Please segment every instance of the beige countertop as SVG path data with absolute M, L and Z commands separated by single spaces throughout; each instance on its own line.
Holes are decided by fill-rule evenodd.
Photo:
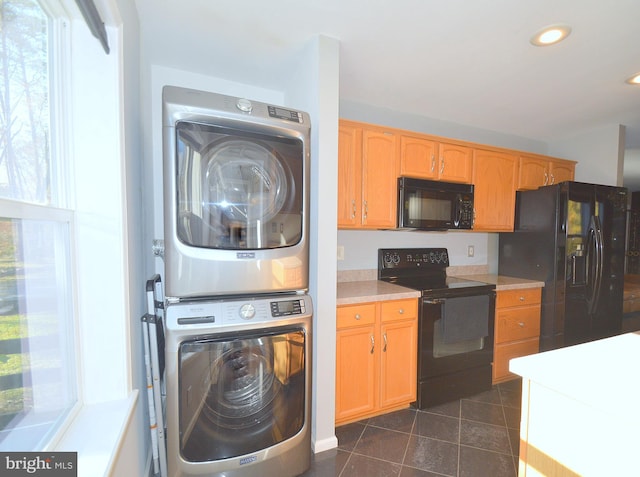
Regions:
M 506 276 L 493 274 L 474 274 L 472 275 L 455 275 L 456 277 L 471 280 L 494 284 L 497 291 L 526 288 L 540 288 L 544 287 L 544 282 L 520 278 Z
M 360 303 L 376 301 L 382 301 L 409 298 L 417 298 L 421 296 L 419 291 L 403 287 L 393 284 L 377 280 L 366 280 L 360 281 L 339 282 L 337 286 L 337 305 L 355 304 Z
M 416 298 L 420 297 L 420 292 L 412 289 L 377 280 L 363 280 L 359 281 L 354 281 L 338 282 L 337 287 L 337 305 L 343 305 L 408 298 Z M 491 274 L 476 274 L 472 275 L 456 275 L 456 277 L 493 284 L 495 285 L 497 291 L 514 289 L 529 288 L 535 287 L 538 288 L 544 286 L 544 282 L 511 277 Z

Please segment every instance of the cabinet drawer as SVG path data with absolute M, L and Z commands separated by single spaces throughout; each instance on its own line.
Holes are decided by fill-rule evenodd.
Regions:
M 381 303 L 381 321 L 386 322 L 400 320 L 412 319 L 417 318 L 417 299 L 408 299 L 404 300 L 385 301 Z
M 375 303 L 369 303 L 367 304 L 351 305 L 338 307 L 337 312 L 336 325 L 338 329 L 363 325 L 367 325 L 375 323 Z
M 538 337 L 540 332 L 540 315 L 541 309 L 539 304 L 538 306 L 522 307 L 498 310 L 496 314 L 495 339 L 495 343 L 502 343 L 510 341 L 515 341 L 530 338 Z
M 541 303 L 541 288 L 527 288 L 523 289 L 519 289 L 498 291 L 496 295 L 496 307 L 500 308 L 518 306 L 523 306 Z
M 497 345 L 494 350 L 493 377 L 494 383 L 515 377 L 516 376 L 509 372 L 509 361 L 514 358 L 538 353 L 539 349 L 539 340 L 537 338 L 519 342 L 501 345 Z

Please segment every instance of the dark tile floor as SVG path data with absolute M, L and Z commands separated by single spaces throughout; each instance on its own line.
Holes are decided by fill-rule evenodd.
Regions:
M 316 454 L 312 459 L 311 467 L 304 477 L 428 477 L 441 476 L 464 477 L 513 477 L 517 476 L 520 412 L 521 380 L 516 380 L 494 386 L 491 391 L 421 411 L 407 409 L 336 428 L 338 448 Z

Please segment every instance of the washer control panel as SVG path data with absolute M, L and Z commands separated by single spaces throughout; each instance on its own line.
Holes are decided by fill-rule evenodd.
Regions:
M 271 310 L 272 316 L 277 317 L 306 314 L 305 303 L 303 299 L 294 299 L 296 300 L 278 301 L 271 302 Z
M 288 295 L 273 297 L 221 299 L 213 301 L 187 301 L 167 304 L 165 312 L 167 327 L 171 329 L 188 328 L 210 328 L 251 323 L 265 323 L 290 318 L 300 317 L 311 315 L 312 311 L 311 297 L 307 295 Z

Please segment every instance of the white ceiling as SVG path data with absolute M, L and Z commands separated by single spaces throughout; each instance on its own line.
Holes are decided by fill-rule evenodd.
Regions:
M 320 33 L 340 40 L 340 95 L 342 99 L 548 142 L 604 125 L 621 124 L 627 126 L 627 148 L 640 148 L 640 86 L 625 85 L 625 79 L 640 71 L 640 0 L 630 0 L 312 0 L 135 0 L 140 16 L 144 53 L 151 63 L 279 90 L 286 84 L 287 71 L 310 39 Z M 542 27 L 561 22 L 570 25 L 573 33 L 559 45 L 540 48 L 530 45 L 529 38 Z

